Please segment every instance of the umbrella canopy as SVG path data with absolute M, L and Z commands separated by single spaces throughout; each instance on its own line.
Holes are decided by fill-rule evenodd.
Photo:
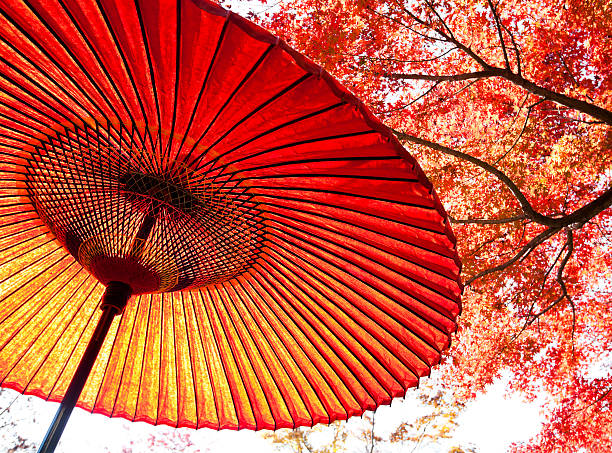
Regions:
M 54 401 L 61 401 L 102 312 L 97 309 L 106 284 L 118 281 L 128 284 L 133 294 L 120 317 L 114 319 L 77 405 L 89 411 L 151 423 L 191 427 L 270 429 L 325 423 L 363 413 L 406 393 L 439 362 L 460 311 L 460 264 L 446 214 L 421 169 L 385 126 L 325 71 L 258 26 L 205 0 L 4 0 L 0 11 L 0 385 Z

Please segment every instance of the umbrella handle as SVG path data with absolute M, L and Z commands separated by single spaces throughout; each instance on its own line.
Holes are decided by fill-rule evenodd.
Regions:
M 110 327 L 115 316 L 121 314 L 131 294 L 131 289 L 127 284 L 120 282 L 110 282 L 107 287 L 103 296 L 101 304 L 102 314 L 84 353 L 57 412 L 39 448 L 37 453 L 53 453 L 58 443 L 69 418 L 83 389 Z

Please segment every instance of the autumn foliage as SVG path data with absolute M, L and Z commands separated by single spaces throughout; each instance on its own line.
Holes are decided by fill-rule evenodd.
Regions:
M 612 8 L 609 2 L 566 0 L 513 1 L 291 0 L 276 4 L 254 18 L 331 72 L 367 103 L 420 161 L 452 218 L 463 262 L 464 306 L 460 329 L 442 372 L 459 402 L 468 400 L 507 369 L 512 372 L 511 385 L 529 397 L 546 394 L 546 423 L 540 435 L 525 445 L 514 445 L 519 451 L 612 451 L 612 278 L 611 217 L 612 189 L 612 58 Z

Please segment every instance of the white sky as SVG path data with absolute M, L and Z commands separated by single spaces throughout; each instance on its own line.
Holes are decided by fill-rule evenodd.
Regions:
M 248 431 L 226 431 L 175 429 L 163 426 L 154 426 L 141 422 L 134 423 L 121 419 L 113 419 L 97 414 L 90 414 L 78 408 L 72 414 L 56 453 L 104 453 L 108 452 L 153 453 L 159 451 L 227 453 L 238 451 L 248 451 L 254 453 L 270 452 L 276 447 L 259 433 Z M 452 438 L 437 444 L 422 443 L 415 451 L 422 453 L 446 451 L 452 446 L 475 447 L 475 451 L 491 453 L 505 452 L 512 442 L 526 441 L 538 432 L 541 426 L 540 402 L 525 403 L 518 394 L 506 398 L 506 380 L 499 380 L 467 407 L 458 419 L 459 425 Z M 37 446 L 43 437 L 58 405 L 35 397 L 24 397 L 10 390 L 3 390 L 0 396 L 0 411 L 7 407 L 11 401 L 17 398 L 10 410 L 0 415 L 0 427 L 10 420 L 17 421 L 17 428 L 0 428 L 0 451 L 5 451 L 15 444 L 16 435 L 26 439 Z M 379 408 L 376 414 L 376 433 L 384 438 L 402 422 L 413 419 L 426 413 L 416 399 L 418 390 L 414 389 L 405 400 L 395 400 L 392 405 Z M 354 439 L 349 439 L 348 445 L 352 451 L 363 451 L 363 444 Z M 354 431 L 359 430 L 363 423 L 359 417 L 349 421 L 349 428 Z M 177 450 L 166 450 L 163 446 L 163 438 L 174 440 Z M 186 446 L 180 436 L 188 433 L 195 446 Z M 151 437 L 157 438 L 156 448 L 150 448 L 147 443 Z M 404 451 L 399 444 L 391 450 Z

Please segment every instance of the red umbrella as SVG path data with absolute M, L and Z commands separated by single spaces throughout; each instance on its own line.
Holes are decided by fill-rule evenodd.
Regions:
M 52 451 L 74 404 L 89 411 L 157 424 L 222 429 L 272 429 L 325 423 L 363 413 L 404 394 L 441 359 L 460 310 L 459 258 L 446 214 L 421 169 L 385 126 L 325 71 L 258 26 L 207 1 L 7 0 L 0 7 L 0 385 L 63 403 L 41 451 Z

